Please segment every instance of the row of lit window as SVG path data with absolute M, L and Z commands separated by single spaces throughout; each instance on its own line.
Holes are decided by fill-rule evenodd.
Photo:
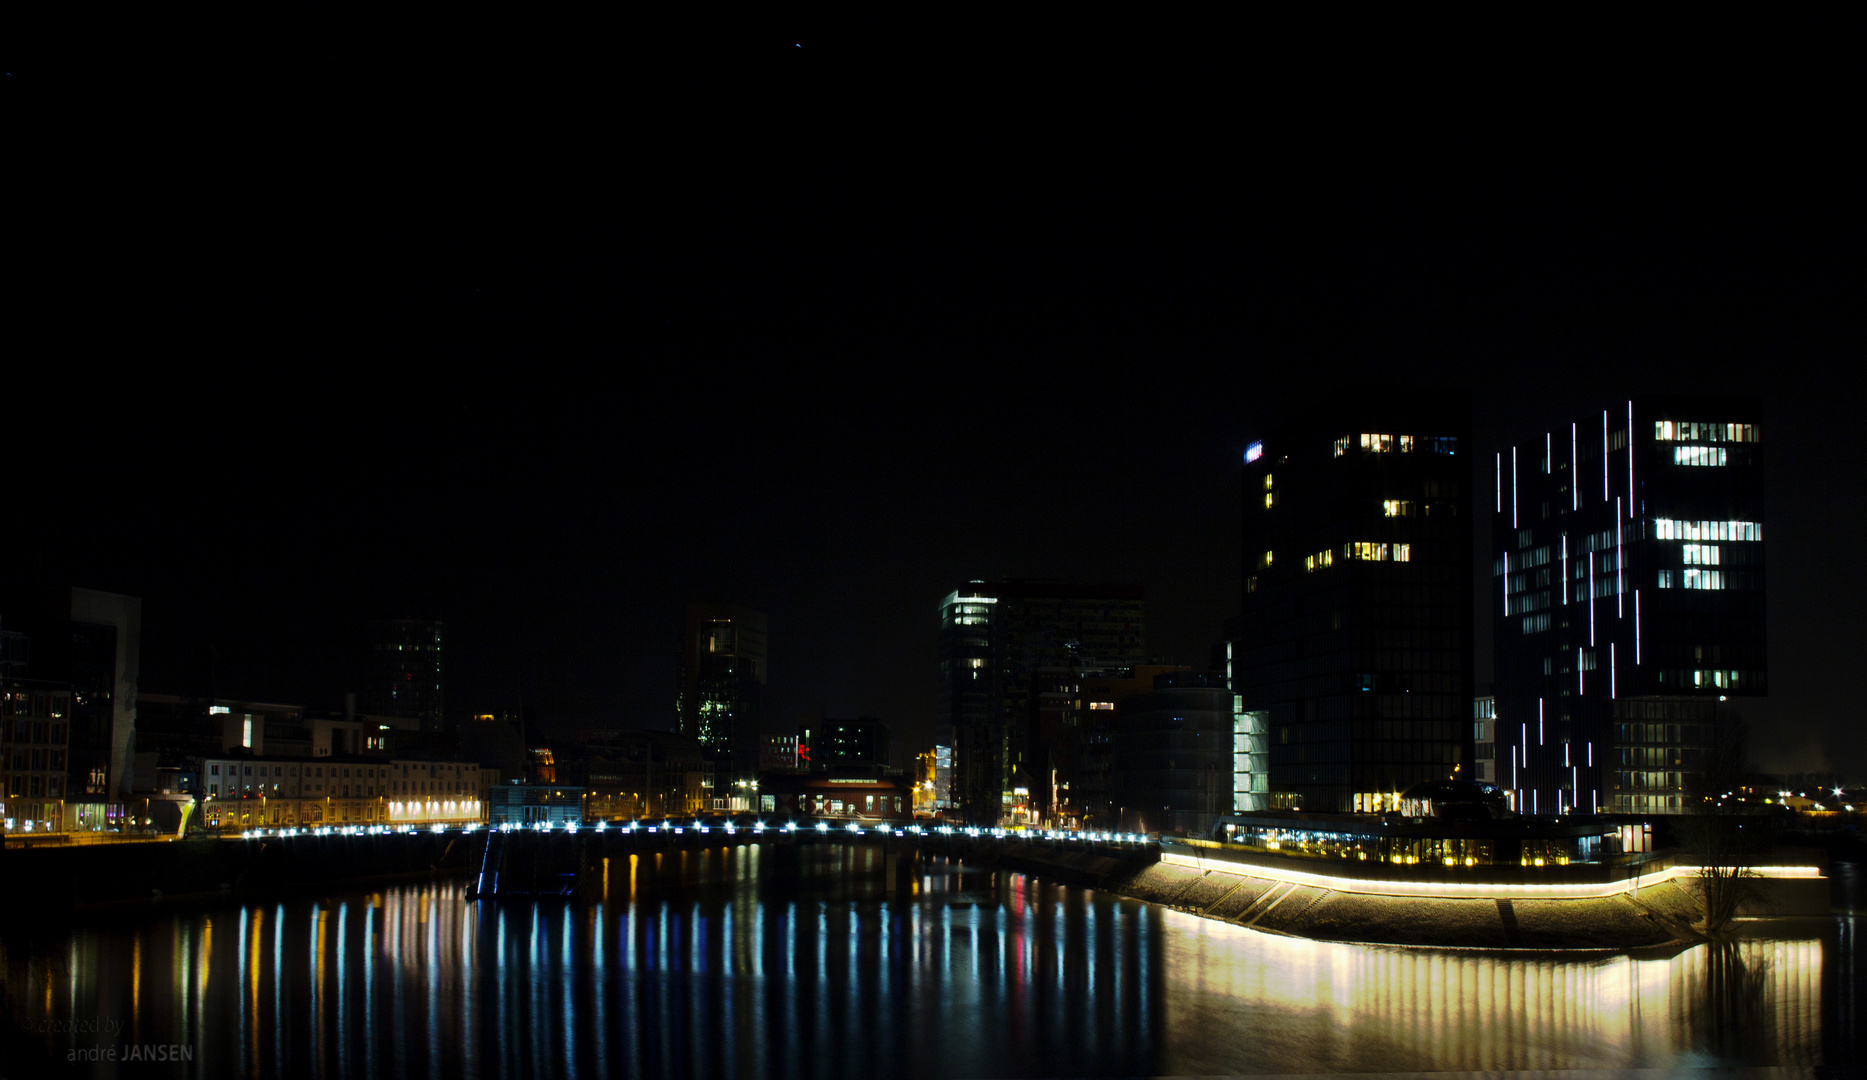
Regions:
M 1655 423 L 1655 440 L 1660 441 L 1740 442 L 1760 442 L 1761 430 L 1759 425 L 1748 424 L 1681 422 L 1662 420 Z
M 1351 542 L 1343 546 L 1343 558 L 1367 561 L 1390 561 L 1403 562 L 1410 561 L 1410 544 L 1370 542 Z M 1327 549 L 1305 558 L 1305 571 L 1310 572 L 1333 565 L 1333 549 Z
M 1762 541 L 1761 523 L 1738 521 L 1687 521 L 1661 518 L 1654 521 L 1653 537 L 1657 539 L 1691 540 L 1696 541 Z
M 1723 447 L 1681 446 L 1675 448 L 1674 463 L 1678 465 L 1697 466 L 1723 466 L 1727 464 L 1727 452 Z
M 1682 547 L 1684 564 L 1688 566 L 1701 565 L 1720 565 L 1720 549 L 1715 545 L 1686 543 Z
M 1731 586 L 1728 572 L 1688 567 L 1682 571 L 1676 572 L 1669 569 L 1661 569 L 1658 573 L 1660 588 L 1679 587 L 1689 589 L 1721 590 Z
M 1363 452 L 1380 453 L 1398 452 L 1405 453 L 1413 452 L 1417 446 L 1421 451 L 1451 455 L 1456 453 L 1456 437 L 1426 437 L 1417 439 L 1410 435 L 1398 435 L 1361 433 L 1359 437 L 1359 447 Z M 1333 446 L 1333 457 L 1343 457 L 1353 445 L 1354 437 L 1346 435 L 1335 440 Z

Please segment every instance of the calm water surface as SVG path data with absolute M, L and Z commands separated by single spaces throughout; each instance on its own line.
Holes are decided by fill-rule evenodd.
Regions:
M 1274 936 L 1092 892 L 931 861 L 915 896 L 884 902 L 869 871 L 875 852 L 827 845 L 784 857 L 754 846 L 609 859 L 599 900 L 574 906 L 466 903 L 456 882 L 94 922 L 51 939 L 11 943 L 3 962 L 17 1022 L 43 1035 L 57 1060 L 131 1046 L 177 1045 L 193 1056 L 187 1063 L 84 1062 L 78 1075 L 119 1076 L 992 1076 L 1292 1073 L 1844 1064 L 1859 1047 L 1857 919 L 1811 920 L 1722 950 L 1700 947 L 1661 957 L 1537 957 L 1327 944 Z

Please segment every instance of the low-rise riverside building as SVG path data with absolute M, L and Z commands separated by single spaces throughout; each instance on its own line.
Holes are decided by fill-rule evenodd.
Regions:
M 201 760 L 202 789 L 198 812 L 209 830 L 367 824 L 424 826 L 469 824 L 485 821 L 485 790 L 497 781 L 497 773 L 475 763 L 397 760 L 336 755 L 316 758 L 231 755 Z
M 585 791 L 582 787 L 551 784 L 529 784 L 516 782 L 491 786 L 487 792 L 487 823 L 492 826 L 573 825 L 582 823 Z
M 764 812 L 812 814 L 816 816 L 901 821 L 913 820 L 913 783 L 897 772 L 877 767 L 850 767 L 807 773 L 768 773 L 759 780 L 760 809 Z

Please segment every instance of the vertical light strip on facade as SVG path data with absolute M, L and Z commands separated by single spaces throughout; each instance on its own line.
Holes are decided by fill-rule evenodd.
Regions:
M 1594 552 L 1590 551 L 1588 555 L 1588 606 L 1590 626 L 1590 646 L 1596 646 L 1595 611 L 1595 575 Z
M 1560 591 L 1561 601 L 1564 605 L 1568 604 L 1568 599 L 1572 586 L 1568 576 L 1567 559 L 1566 533 L 1561 536 L 1562 587 Z
M 1576 650 L 1575 664 L 1578 677 L 1578 695 L 1585 695 L 1585 672 L 1583 666 L 1585 652 L 1579 645 Z
M 1509 555 L 1507 550 L 1502 556 L 1503 562 L 1503 613 L 1507 618 L 1510 614 L 1510 578 Z
M 1552 433 L 1546 433 L 1546 446 L 1543 466 L 1545 474 L 1549 475 L 1553 473 L 1553 444 Z
M 1501 513 L 1501 451 L 1496 456 L 1496 512 Z
M 1635 608 L 1636 656 L 1637 667 L 1641 662 L 1639 590 L 1634 591 Z
M 1630 519 L 1634 511 L 1634 501 L 1632 497 L 1634 490 L 1633 482 L 1634 470 L 1634 441 L 1633 406 L 1630 399 L 1628 403 L 1626 437 L 1627 442 L 1628 470 L 1627 515 Z
M 1517 450 L 1514 445 L 1512 449 L 1513 463 L 1513 529 L 1518 528 L 1518 477 Z
M 1625 559 L 1623 543 L 1624 537 L 1619 511 L 1620 499 L 1617 497 L 1616 544 L 1616 553 L 1617 557 L 1616 578 L 1617 618 L 1625 618 L 1624 603 L 1624 575 L 1623 570 Z
M 1617 678 L 1615 664 L 1615 643 L 1610 642 L 1610 672 L 1611 684 L 1610 695 L 1611 699 L 1617 696 Z
M 1578 435 L 1577 425 L 1572 422 L 1572 449 L 1571 476 L 1572 510 L 1579 510 L 1579 468 Z
M 1603 480 L 1604 484 L 1603 493 L 1604 503 L 1610 498 L 1609 479 L 1610 472 L 1609 463 L 1609 427 L 1608 412 L 1604 409 L 1603 416 Z
M 1539 696 L 1538 703 L 1539 727 L 1539 746 L 1544 745 L 1544 699 Z M 1526 764 L 1527 762 L 1527 751 L 1526 753 Z

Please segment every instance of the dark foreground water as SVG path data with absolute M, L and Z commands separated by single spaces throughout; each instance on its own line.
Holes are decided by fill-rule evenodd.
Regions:
M 573 906 L 467 903 L 454 883 L 93 922 L 49 937 L 8 934 L 3 967 L 15 1020 L 79 1075 L 118 1076 L 1047 1076 L 1638 1068 L 1675 1070 L 1724 1064 L 1846 1066 L 1860 1048 L 1858 920 L 1807 920 L 1722 949 L 1702 947 L 1650 958 L 1525 956 L 1325 944 L 1263 934 L 1096 893 L 933 861 L 915 896 L 884 903 L 867 871 L 874 852 L 826 845 L 787 858 L 752 847 L 610 859 L 601 901 Z M 184 1062 L 109 1061 L 110 1052 L 183 1055 Z

